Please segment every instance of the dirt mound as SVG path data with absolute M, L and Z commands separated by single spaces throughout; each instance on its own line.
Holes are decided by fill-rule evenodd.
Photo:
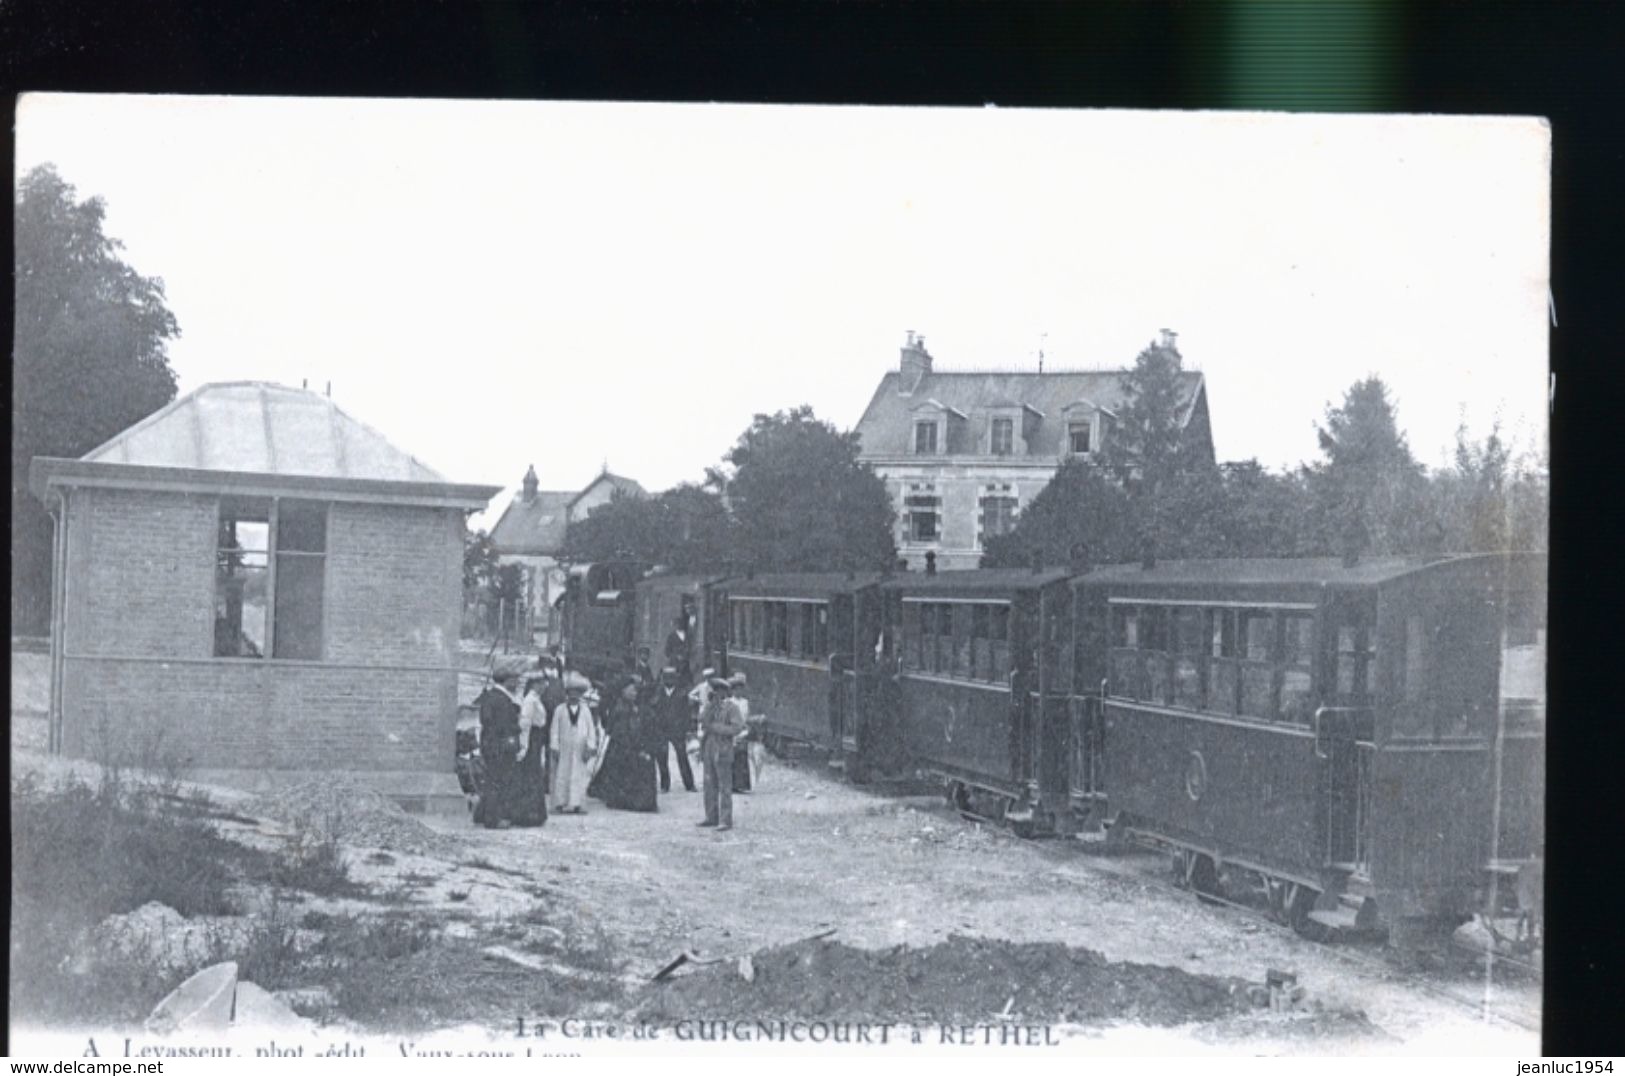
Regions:
M 827 940 L 804 942 L 751 954 L 755 978 L 747 982 L 732 960 L 650 987 L 641 1004 L 653 1018 L 809 1018 L 860 1021 L 923 1022 L 986 1021 L 1001 1015 L 1017 1020 L 1098 1026 L 1123 1022 L 1164 1026 L 1216 1019 L 1253 1008 L 1245 984 L 1235 979 L 1194 975 L 1175 968 L 1106 961 L 1098 952 L 1051 943 L 1017 943 L 955 936 L 929 947 L 868 951 Z
M 461 844 L 436 832 L 378 792 L 334 779 L 304 781 L 256 798 L 254 808 L 271 817 L 335 839 L 344 844 L 385 849 L 419 855 L 445 857 L 459 855 Z

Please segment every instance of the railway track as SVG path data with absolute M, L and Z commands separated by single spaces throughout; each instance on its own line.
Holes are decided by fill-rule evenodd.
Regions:
M 1539 1034 L 1539 1022 L 1492 1008 L 1491 996 L 1497 966 L 1508 965 L 1520 976 L 1539 977 L 1539 967 L 1513 957 L 1496 954 L 1489 957 L 1482 984 L 1482 993 L 1476 995 L 1453 984 L 1443 983 L 1396 965 L 1390 957 L 1354 949 L 1347 942 L 1305 940 L 1350 967 L 1376 977 L 1395 979 L 1429 996 L 1472 1012 L 1483 1020 Z M 1086 858 L 1091 868 L 1154 887 L 1164 892 L 1218 907 L 1294 938 L 1303 937 L 1262 908 L 1217 894 L 1199 893 L 1164 876 L 1160 872 L 1095 854 L 1081 841 L 1063 839 L 1047 843 L 1067 857 Z M 1447 941 L 1440 947 L 1421 950 L 1419 954 L 1449 966 L 1453 960 L 1458 969 L 1475 958 L 1483 963 L 1487 954 L 1459 949 Z M 962 819 L 1009 833 L 1012 839 L 1021 839 L 1004 821 L 961 808 L 951 808 Z

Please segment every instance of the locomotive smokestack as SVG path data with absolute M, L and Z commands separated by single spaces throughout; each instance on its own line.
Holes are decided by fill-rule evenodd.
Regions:
M 925 554 L 925 575 L 932 576 L 936 574 L 936 553 L 928 550 Z

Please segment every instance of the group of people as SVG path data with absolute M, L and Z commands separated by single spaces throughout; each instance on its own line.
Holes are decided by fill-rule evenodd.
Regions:
M 481 772 L 473 821 L 488 828 L 543 825 L 549 814 L 584 814 L 588 797 L 614 809 L 651 812 L 658 809 L 658 794 L 671 791 L 670 755 L 673 750 L 684 790 L 697 791 L 689 752 L 697 731 L 704 793 L 704 826 L 732 829 L 732 793 L 748 791 L 759 776 L 762 748 L 747 743 L 753 727 L 743 672 L 724 679 L 706 668 L 696 684 L 687 685 L 677 665 L 669 664 L 654 678 L 641 654 L 638 668 L 621 683 L 607 712 L 589 679 L 545 654 L 532 669 L 505 663 L 493 671 L 493 683 L 478 699 Z

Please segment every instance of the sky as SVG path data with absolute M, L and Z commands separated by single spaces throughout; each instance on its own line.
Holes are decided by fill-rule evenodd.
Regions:
M 757 414 L 805 404 L 843 429 L 855 425 L 910 330 L 921 334 L 940 368 L 1091 368 L 1124 368 L 1164 328 L 1175 330 L 1186 365 L 1205 373 L 1217 457 L 1286 468 L 1318 457 L 1315 424 L 1355 380 L 1376 373 L 1390 386 L 1410 447 L 1425 465 L 1444 465 L 1460 423 L 1481 438 L 1495 421 L 1523 453 L 1546 445 L 1550 130 L 1538 119 L 1039 110 L 33 95 L 17 111 L 17 174 L 49 161 L 80 194 L 106 200 L 106 227 L 137 272 L 162 278 L 183 334 L 169 348 L 182 393 L 214 380 L 307 383 L 452 480 L 515 487 L 530 464 L 544 489 L 581 489 L 606 465 L 654 490 L 703 477 Z

